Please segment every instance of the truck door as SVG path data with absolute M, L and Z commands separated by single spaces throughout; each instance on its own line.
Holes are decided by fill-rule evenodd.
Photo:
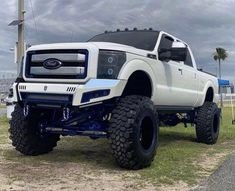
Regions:
M 159 105 L 166 106 L 183 106 L 184 100 L 182 97 L 182 91 L 181 87 L 183 82 L 182 67 L 182 63 L 171 60 L 164 60 L 164 61 L 159 59 L 159 61 L 156 65 L 154 70 L 158 81 L 156 84 L 156 88 L 157 90 L 155 98 L 157 103 L 159 103 Z M 171 49 L 173 44 L 174 40 L 173 38 L 164 34 L 163 34 L 158 48 L 158 52 L 159 52 L 164 49 Z
M 198 95 L 198 79 L 196 66 L 193 65 L 195 65 L 192 60 L 191 53 L 188 47 L 187 48 L 187 53 L 186 60 L 181 64 L 183 64 L 182 69 L 182 77 L 183 79 L 180 85 L 180 88 L 182 88 L 182 96 L 184 99 L 184 104 L 187 106 L 194 106 L 195 102 L 196 103 Z

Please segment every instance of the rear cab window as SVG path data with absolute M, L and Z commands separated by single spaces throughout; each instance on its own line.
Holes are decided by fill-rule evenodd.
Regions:
M 164 34 L 163 34 L 159 45 L 158 52 L 159 52 L 163 49 L 171 49 L 172 47 L 172 45 L 174 41 L 174 39 Z

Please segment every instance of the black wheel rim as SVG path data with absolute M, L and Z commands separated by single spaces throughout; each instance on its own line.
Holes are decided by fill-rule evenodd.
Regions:
M 140 131 L 139 138 L 141 146 L 144 151 L 146 151 L 150 150 L 154 142 L 155 134 L 154 125 L 152 119 L 150 117 L 146 116 L 146 118 L 145 116 L 141 122 L 140 129 Z
M 219 119 L 218 115 L 214 115 L 213 124 L 213 130 L 214 134 L 216 134 L 218 130 L 219 126 Z

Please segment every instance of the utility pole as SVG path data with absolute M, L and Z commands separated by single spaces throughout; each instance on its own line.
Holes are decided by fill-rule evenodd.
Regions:
M 18 0 L 18 20 L 21 21 L 18 25 L 18 36 L 17 57 L 17 71 L 19 74 L 20 68 L 20 66 L 21 60 L 24 54 L 25 49 L 24 46 L 25 46 L 24 39 L 24 16 L 25 12 L 24 7 L 24 0 Z
M 21 60 L 24 54 L 25 50 L 24 33 L 24 16 L 25 12 L 24 7 L 24 0 L 18 0 L 18 20 L 15 20 L 10 23 L 9 26 L 18 26 L 18 42 L 15 44 L 17 45 L 16 48 L 18 50 L 15 50 L 17 54 L 16 59 L 17 67 L 17 71 L 18 75 L 20 71 L 20 66 Z

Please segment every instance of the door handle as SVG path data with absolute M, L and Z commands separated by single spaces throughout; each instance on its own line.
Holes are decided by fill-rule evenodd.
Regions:
M 178 68 L 178 71 L 181 72 L 181 76 L 183 74 L 183 70 L 180 68 Z

